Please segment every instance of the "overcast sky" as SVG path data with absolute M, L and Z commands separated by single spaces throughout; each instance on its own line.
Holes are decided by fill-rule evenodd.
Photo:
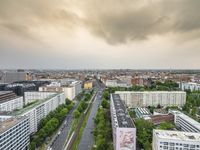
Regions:
M 29 68 L 40 69 L 44 68 L 53 69 L 97 69 L 116 68 L 143 69 L 200 69 L 200 0 L 0 0 L 0 68 Z

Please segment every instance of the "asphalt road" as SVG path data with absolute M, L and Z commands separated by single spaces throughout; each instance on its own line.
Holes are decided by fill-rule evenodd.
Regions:
M 64 145 L 67 138 L 67 136 L 71 127 L 73 119 L 73 112 L 76 108 L 78 106 L 79 102 L 77 102 L 74 107 L 69 113 L 64 121 L 64 122 L 60 130 L 60 135 L 59 132 L 58 132 L 56 137 L 51 146 L 52 150 L 62 150 Z
M 88 119 L 88 121 L 83 133 L 82 138 L 80 142 L 79 147 L 78 149 L 81 150 L 91 150 L 93 146 L 94 142 L 93 132 L 95 127 L 94 124 L 94 120 L 92 120 L 96 117 L 97 111 L 102 99 L 102 90 L 99 90 L 96 96 L 91 109 L 90 115 Z

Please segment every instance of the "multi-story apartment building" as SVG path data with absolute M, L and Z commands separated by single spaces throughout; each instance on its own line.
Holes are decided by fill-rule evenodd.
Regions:
M 65 103 L 65 98 L 64 93 L 54 93 L 54 95 L 51 95 L 44 99 L 41 99 L 36 101 L 30 105 L 25 105 L 23 109 L 18 110 L 6 115 L 4 114 L 0 114 L 0 115 L 1 120 L 5 119 L 5 117 L 9 118 L 9 115 L 12 117 L 14 116 L 17 117 L 22 116 L 26 116 L 29 118 L 30 128 L 30 134 L 37 132 L 38 127 L 38 123 L 42 120 L 41 119 L 46 117 L 49 113 L 50 112 L 54 110 L 60 105 Z
M 47 98 L 53 95 L 55 95 L 55 92 L 25 92 L 24 95 L 24 104 L 27 105 L 29 103 L 33 102 L 37 100 L 42 100 Z
M 200 84 L 193 82 L 180 82 L 179 84 L 179 88 L 183 90 L 189 90 L 193 91 L 200 90 Z
M 23 108 L 23 97 L 20 97 L 18 96 L 14 93 L 10 91 L 0 91 L 0 112 L 4 112 L 5 110 L 5 112 L 9 111 L 13 111 L 14 110 Z
M 47 85 L 49 86 L 45 86 L 39 87 L 39 91 L 52 92 L 64 92 L 66 98 L 70 99 L 68 100 L 73 100 L 78 94 L 82 92 L 82 85 L 80 81 L 74 81 L 72 82 L 68 85 L 57 86 L 53 86 L 56 84 L 54 84 L 51 86 Z
M 186 92 L 180 91 L 145 91 L 141 92 L 135 91 L 117 91 L 114 93 L 119 94 L 120 97 L 128 107 L 132 108 L 139 107 L 155 106 L 159 105 L 164 106 L 182 106 L 185 104 L 186 100 Z
M 153 142 L 152 144 L 153 150 L 200 150 L 200 135 L 199 133 L 183 132 L 177 131 L 159 130 L 154 130 L 153 133 Z
M 113 141 L 114 149 L 117 150 L 136 150 L 136 129 L 134 124 L 127 111 L 125 106 L 120 98 L 121 97 L 117 94 L 111 94 L 111 101 L 110 105 L 111 115 L 112 127 L 113 137 Z
M 170 110 L 168 111 L 174 115 L 174 122 L 177 127 L 181 129 L 180 130 L 188 132 L 196 132 L 200 133 L 200 123 L 191 118 L 183 113 L 179 111 L 174 110 Z
M 123 87 L 127 88 L 132 86 L 132 85 L 120 80 L 116 79 L 111 79 L 113 80 L 106 80 L 105 83 L 106 87 Z
M 29 133 L 30 133 L 29 128 L 29 119 L 26 117 L 22 117 L 18 118 L 12 118 L 5 120 L 7 121 L 0 122 L 0 150 L 28 150 L 29 142 L 30 144 Z
M 14 72 L 15 71 L 11 72 L 12 71 L 8 72 L 5 72 L 3 75 L 2 82 L 5 83 L 10 83 L 18 81 L 23 81 L 27 80 L 27 75 L 29 75 L 25 72 L 16 72 L 18 71 Z

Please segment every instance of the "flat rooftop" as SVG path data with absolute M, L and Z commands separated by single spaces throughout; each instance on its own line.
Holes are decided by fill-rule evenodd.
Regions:
M 117 94 L 122 93 L 136 93 L 143 94 L 156 93 L 185 93 L 186 95 L 186 92 L 182 91 L 118 91 L 114 92 Z
M 113 101 L 116 112 L 117 122 L 118 120 L 118 126 L 122 128 L 124 127 L 127 128 L 135 128 L 135 126 L 125 106 L 120 98 L 121 97 L 117 94 L 112 94 Z
M 17 124 L 23 120 L 25 119 L 25 117 L 22 117 L 18 118 L 11 118 L 6 120 L 2 122 L 0 122 L 0 134 L 6 131 L 10 128 Z
M 173 140 L 186 141 L 190 141 L 199 142 L 200 140 L 200 133 L 196 133 L 186 132 L 177 131 L 161 130 L 154 130 L 154 132 L 158 138 L 159 137 L 161 139 L 168 139 Z
M 19 110 L 14 111 L 13 110 L 12 115 L 16 116 L 27 112 L 36 107 L 45 102 L 59 94 L 60 93 L 55 93 L 57 94 L 50 95 L 49 97 L 42 100 L 37 100 L 36 98 L 35 102 L 34 102 L 30 105 L 26 106 L 23 108 Z
M 179 111 L 173 110 L 171 110 L 174 114 L 179 116 L 185 120 L 190 124 L 194 126 L 198 129 L 200 130 L 200 123 L 196 121 L 190 117 Z
M 18 98 L 20 97 L 18 96 L 13 92 L 11 91 L 0 91 L 0 104 L 3 103 L 4 103 L 11 100 Z

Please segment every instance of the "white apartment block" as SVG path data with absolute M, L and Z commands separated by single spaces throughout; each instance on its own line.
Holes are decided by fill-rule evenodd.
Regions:
M 42 119 L 46 117 L 49 113 L 50 112 L 56 109 L 59 105 L 64 104 L 65 104 L 65 98 L 64 93 L 57 93 L 55 94 L 50 96 L 42 100 L 40 100 L 30 105 L 26 106 L 22 109 L 17 111 L 15 111 L 9 116 L 27 116 L 29 118 L 30 128 L 30 134 L 37 132 L 38 126 L 38 124 L 41 120 Z M 0 115 L 0 118 L 3 119 L 5 118 L 5 115 Z
M 125 83 L 127 82 L 122 81 L 115 79 L 117 80 L 106 80 L 105 83 L 106 87 L 122 87 L 126 88 L 131 87 L 131 84 Z
M 70 99 L 68 100 L 73 100 L 78 94 L 82 92 L 82 85 L 80 81 L 74 81 L 72 82 L 71 83 L 71 84 L 66 86 L 62 85 L 64 86 L 45 86 L 39 87 L 39 91 L 50 92 L 64 92 L 66 98 Z
M 179 84 L 179 88 L 183 90 L 189 90 L 193 91 L 200 90 L 200 84 L 193 82 L 180 82 Z
M 121 100 L 118 94 L 112 94 L 111 97 L 110 109 L 111 111 L 112 131 L 113 135 L 113 142 L 114 150 L 136 150 L 136 129 L 134 124 L 127 111 L 125 106 Z
M 153 133 L 153 142 L 152 144 L 153 150 L 200 150 L 200 135 L 199 133 L 183 132 L 177 131 L 159 130 L 154 130 Z
M 37 100 L 42 100 L 47 98 L 52 95 L 57 94 L 54 92 L 25 92 L 24 95 L 24 101 L 26 106 L 27 104 L 33 102 Z
M 131 108 L 140 107 L 157 106 L 158 104 L 162 106 L 182 106 L 185 104 L 186 100 L 186 92 L 180 91 L 142 91 L 144 92 L 138 91 L 117 91 L 114 93 L 119 94 L 120 98 L 123 100 L 127 107 Z
M 23 108 L 23 97 L 18 97 L 16 98 L 2 102 L 0 100 L 0 111 L 3 111 L 1 112 L 6 111 L 13 111 L 14 110 Z
M 12 118 L 0 123 L 0 150 L 28 150 L 29 142 L 30 144 L 29 133 L 29 121 L 27 117 L 23 117 L 19 118 Z
M 200 123 L 191 118 L 183 113 L 179 111 L 174 110 L 170 110 L 168 111 L 174 115 L 174 122 L 177 127 L 181 129 L 180 130 L 187 132 L 193 132 L 200 133 Z
M 5 112 L 12 111 L 14 110 L 23 108 L 23 97 L 16 96 L 13 92 L 9 91 L 0 91 L 0 112 Z

